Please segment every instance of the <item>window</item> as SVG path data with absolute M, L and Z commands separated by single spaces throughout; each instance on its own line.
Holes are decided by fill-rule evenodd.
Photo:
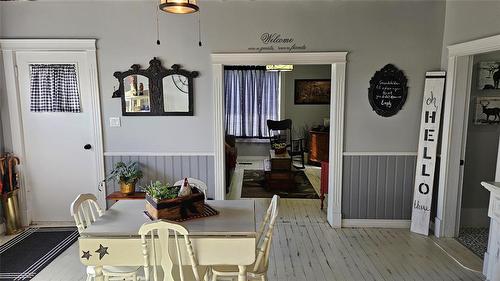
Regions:
M 268 119 L 277 120 L 279 115 L 279 72 L 271 71 L 266 71 L 265 66 L 234 66 L 230 67 L 225 67 L 224 74 L 225 108 L 225 123 L 226 135 L 232 135 L 243 138 L 265 138 L 269 136 L 266 123 Z
M 72 64 L 30 64 L 30 88 L 31 92 L 30 101 L 30 110 L 33 112 L 75 112 L 77 113 L 81 111 L 80 104 L 80 97 L 78 89 L 78 82 L 76 69 L 76 65 Z

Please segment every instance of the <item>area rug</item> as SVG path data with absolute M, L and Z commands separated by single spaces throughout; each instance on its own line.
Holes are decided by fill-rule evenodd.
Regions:
M 265 180 L 264 171 L 260 170 L 244 170 L 241 198 L 271 198 L 275 194 L 279 195 L 282 198 L 292 198 L 315 199 L 319 198 L 316 192 L 304 173 L 303 171 L 295 171 L 295 181 L 296 185 L 294 190 L 288 191 L 267 191 L 265 188 Z
M 75 227 L 47 227 L 39 228 L 33 227 L 27 229 L 17 236 L 0 246 L 0 280 L 30 280 L 58 256 L 74 243 L 78 238 L 79 234 Z
M 488 239 L 489 235 L 489 228 L 471 227 L 467 227 L 465 228 L 461 228 L 459 232 L 459 236 L 456 238 L 459 242 L 478 256 L 482 259 L 484 259 L 484 255 L 487 250 Z

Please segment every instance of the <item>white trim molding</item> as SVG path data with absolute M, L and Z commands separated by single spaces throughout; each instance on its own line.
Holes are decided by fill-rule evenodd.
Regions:
M 216 154 L 213 152 L 104 152 L 104 156 L 106 157 L 113 156 L 146 156 L 144 157 L 151 156 L 160 156 L 158 157 L 165 156 L 213 156 Z
M 0 49 L 2 53 L 4 66 L 6 86 L 6 90 L 10 121 L 12 144 L 12 151 L 20 158 L 22 163 L 25 158 L 24 139 L 20 107 L 19 90 L 18 86 L 16 53 L 20 51 L 44 51 L 48 52 L 67 51 L 76 51 L 86 53 L 89 67 L 90 91 L 90 95 L 92 106 L 92 121 L 96 167 L 97 171 L 96 176 L 98 182 L 105 177 L 101 118 L 100 101 L 96 52 L 96 39 L 0 39 Z M 23 225 L 28 225 L 31 221 L 31 208 L 29 203 L 31 199 L 24 183 L 26 182 L 26 173 L 24 165 L 19 165 L 21 190 L 20 199 L 21 216 Z M 105 205 L 105 200 L 106 192 L 104 190 L 96 195 L 101 205 Z
M 500 50 L 500 35 L 493 36 L 466 42 L 448 46 L 448 56 L 450 57 L 465 56 L 478 54 Z
M 397 220 L 377 219 L 342 219 L 342 227 L 365 228 L 400 228 L 409 229 L 411 224 L 411 220 Z
M 0 43 L 2 51 L 96 51 L 96 39 L 0 39 Z
M 441 156 L 437 210 L 435 221 L 435 233 L 437 237 L 454 237 L 458 235 L 457 231 L 460 221 L 462 176 L 460 164 L 460 160 L 463 159 L 464 134 L 467 129 L 466 123 L 468 103 L 467 102 L 470 90 L 473 55 L 488 52 L 500 50 L 500 35 L 494 36 L 448 46 L 448 68 L 444 108 L 441 147 Z
M 328 204 L 327 219 L 331 226 L 339 228 L 342 226 L 341 213 L 343 154 L 344 123 L 345 86 L 346 64 L 347 52 L 319 52 L 315 53 L 240 53 L 212 54 L 213 74 L 214 113 L 215 163 L 215 199 L 221 200 L 225 198 L 224 169 L 224 115 L 223 108 L 224 102 L 223 73 L 224 65 L 273 64 L 331 64 L 332 68 L 331 74 L 332 84 L 330 119 L 335 121 L 331 123 L 330 138 L 330 150 L 329 183 L 328 202 L 332 202 L 332 204 Z

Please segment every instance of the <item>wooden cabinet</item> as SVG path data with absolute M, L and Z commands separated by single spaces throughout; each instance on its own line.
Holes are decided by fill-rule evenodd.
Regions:
M 487 251 L 485 254 L 484 263 L 483 274 L 485 274 L 488 281 L 500 280 L 500 182 L 483 182 L 482 185 L 490 191 L 490 198 L 488 215 L 491 219 L 491 222 L 489 236 L 489 241 Z
M 329 157 L 329 132 L 309 131 L 309 163 L 315 165 L 321 165 L 321 161 L 328 161 Z

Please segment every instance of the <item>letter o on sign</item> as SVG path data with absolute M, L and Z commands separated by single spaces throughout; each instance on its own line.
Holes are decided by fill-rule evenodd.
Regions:
M 428 185 L 425 183 L 421 183 L 419 186 L 419 191 L 420 193 L 425 195 L 429 193 L 430 190 Z

